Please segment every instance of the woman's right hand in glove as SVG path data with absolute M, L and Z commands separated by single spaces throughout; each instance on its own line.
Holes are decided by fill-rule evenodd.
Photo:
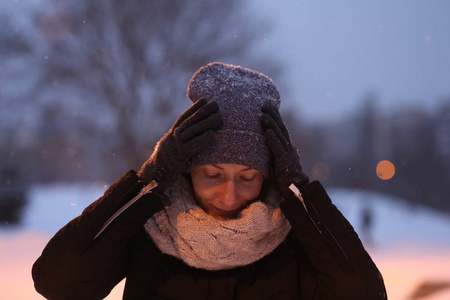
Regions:
M 207 102 L 205 99 L 199 99 L 179 117 L 172 127 L 162 138 L 157 144 L 153 153 L 149 159 L 143 164 L 138 174 L 141 179 L 147 184 L 153 180 L 157 181 L 160 191 L 166 190 L 176 179 L 180 175 L 186 171 L 189 160 L 200 150 L 208 146 L 213 138 L 214 132 L 222 123 L 222 119 L 221 115 L 218 111 L 218 104 L 214 101 Z

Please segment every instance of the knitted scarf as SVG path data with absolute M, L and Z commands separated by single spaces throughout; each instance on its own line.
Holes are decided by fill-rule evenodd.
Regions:
M 281 197 L 275 190 L 270 191 L 264 202 L 258 200 L 252 203 L 248 207 L 244 208 L 237 219 L 219 220 L 209 215 L 197 204 L 192 192 L 192 188 L 188 179 L 183 178 L 168 191 L 169 196 L 172 204 L 150 218 L 145 225 L 145 229 L 162 252 L 178 258 L 193 267 L 209 270 L 222 270 L 250 264 L 260 259 L 273 251 L 286 238 L 291 226 L 278 207 Z

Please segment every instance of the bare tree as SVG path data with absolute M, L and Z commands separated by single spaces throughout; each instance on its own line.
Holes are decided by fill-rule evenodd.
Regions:
M 101 137 L 105 156 L 114 154 L 115 158 L 109 161 L 125 166 L 137 168 L 150 154 L 155 143 L 162 133 L 167 130 L 178 114 L 189 105 L 185 93 L 189 78 L 198 67 L 212 61 L 219 60 L 232 63 L 250 61 L 247 52 L 262 28 L 260 23 L 251 21 L 242 8 L 243 3 L 237 0 L 221 1 L 145 0 L 75 1 L 55 1 L 39 18 L 39 27 L 48 44 L 45 67 L 40 98 L 47 103 L 63 103 L 66 110 L 73 113 L 74 117 L 86 120 L 81 127 L 88 147 L 99 147 L 92 140 Z
M 31 66 L 36 57 L 36 49 L 33 45 L 33 30 L 26 30 L 23 22 L 15 21 L 11 12 L 6 5 L 2 4 L 0 8 L 0 101 L 1 108 L 0 113 L 0 169 L 6 168 L 17 169 L 19 160 L 20 146 L 24 144 L 27 134 L 25 128 L 30 126 L 33 116 L 32 112 L 27 119 L 24 113 L 29 107 L 22 105 L 22 101 L 28 97 L 37 79 L 37 69 Z

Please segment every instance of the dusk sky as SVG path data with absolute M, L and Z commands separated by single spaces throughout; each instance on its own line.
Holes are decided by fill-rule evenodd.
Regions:
M 294 107 L 302 118 L 313 122 L 345 117 L 358 109 L 364 97 L 371 93 L 378 99 L 379 107 L 385 111 L 412 105 L 434 109 L 438 108 L 443 99 L 450 97 L 450 1 L 440 0 L 283 0 L 249 0 L 244 2 L 244 15 L 248 15 L 250 20 L 254 17 L 263 19 L 267 24 L 269 29 L 262 34 L 255 32 L 260 41 L 255 46 L 255 54 L 265 54 L 283 67 L 283 76 L 276 79 L 284 81 L 277 84 L 280 88 L 282 96 L 282 108 Z M 0 4 L 0 9 L 8 8 L 16 12 L 15 26 L 21 31 L 23 23 L 31 23 L 30 8 L 42 10 L 47 0 L 9 0 Z M 245 61 L 234 61 L 246 67 Z
M 361 1 L 339 0 L 306 0 L 302 1 L 286 0 L 273 1 L 267 0 L 252 0 L 255 12 L 272 21 L 272 29 L 260 43 L 259 50 L 278 58 L 285 66 L 285 81 L 291 94 L 285 102 L 294 101 L 300 115 L 307 120 L 317 121 L 342 117 L 360 108 L 362 99 L 371 92 L 378 98 L 379 107 L 384 110 L 401 109 L 405 104 L 436 109 L 443 98 L 450 98 L 450 2 L 433 0 L 367 0 Z

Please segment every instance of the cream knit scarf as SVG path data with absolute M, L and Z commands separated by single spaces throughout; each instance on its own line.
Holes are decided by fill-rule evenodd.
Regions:
M 149 219 L 145 225 L 145 229 L 162 252 L 178 258 L 193 267 L 210 270 L 222 270 L 250 264 L 262 258 L 274 250 L 286 237 L 291 227 L 289 223 L 282 213 L 278 206 L 281 196 L 274 190 L 270 192 L 264 202 L 258 201 L 252 203 L 242 211 L 238 219 L 226 220 L 219 220 L 210 216 L 201 208 L 197 204 L 192 193 L 192 189 L 189 181 L 184 178 L 168 191 L 172 204 Z

